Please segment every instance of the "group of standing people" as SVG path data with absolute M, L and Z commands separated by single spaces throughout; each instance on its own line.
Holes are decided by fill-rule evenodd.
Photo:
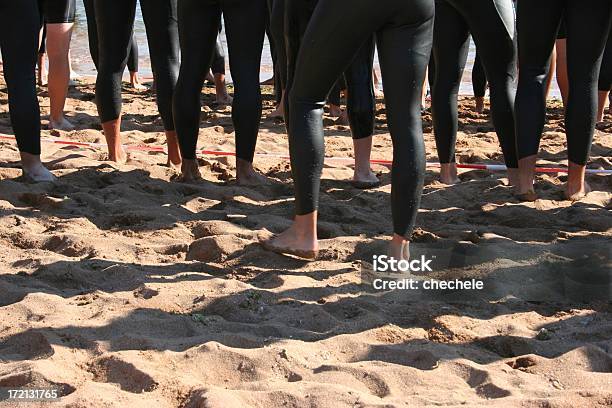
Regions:
M 267 24 L 275 47 L 278 102 L 282 106 L 288 133 L 296 207 L 294 223 L 288 230 L 264 243 L 266 249 L 315 259 L 318 253 L 317 222 L 320 180 L 324 156 L 322 113 L 331 91 L 343 82 L 347 90 L 348 117 L 354 141 L 356 163 L 354 182 L 357 187 L 371 187 L 379 183 L 369 165 L 374 125 L 374 90 L 371 78 L 375 43 L 377 47 L 384 87 L 387 119 L 393 144 L 391 201 L 394 233 L 388 253 L 397 259 L 409 258 L 408 247 L 421 199 L 425 170 L 425 150 L 422 131 L 421 104 L 424 79 L 430 65 L 434 127 L 443 182 L 458 182 L 454 148 L 458 128 L 457 96 L 472 34 L 490 89 L 492 118 L 508 170 L 508 178 L 521 200 L 535 200 L 534 179 L 536 158 L 545 121 L 546 89 L 553 49 L 562 21 L 565 27 L 568 88 L 565 107 L 569 169 L 566 197 L 574 200 L 589 192 L 584 176 L 597 116 L 600 70 L 612 21 L 612 0 L 518 0 L 515 7 L 512 0 L 381 0 L 375 4 L 368 0 L 139 0 L 147 33 L 158 106 L 166 134 L 169 164 L 179 167 L 184 181 L 197 181 L 201 178 L 195 154 L 200 122 L 200 93 L 218 49 L 218 35 L 224 18 L 234 90 L 232 110 L 236 141 L 236 176 L 239 183 L 260 184 L 267 180 L 253 168 L 253 161 L 262 112 L 262 102 L 259 78 L 261 57 Z M 40 162 L 40 114 L 36 97 L 35 70 L 41 20 L 54 25 L 48 5 L 73 18 L 74 0 L 0 0 L 0 39 L 9 94 L 11 120 L 21 153 L 24 174 L 36 181 L 49 181 L 54 177 Z M 121 79 L 130 55 L 137 0 L 85 0 L 94 19 L 89 14 L 92 54 L 97 67 L 96 101 L 111 160 L 123 163 L 127 158 L 121 143 Z M 70 24 L 70 18 L 63 18 L 59 24 Z

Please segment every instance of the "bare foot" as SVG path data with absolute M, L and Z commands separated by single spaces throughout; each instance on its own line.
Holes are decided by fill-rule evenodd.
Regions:
M 270 239 L 262 242 L 262 246 L 268 250 L 276 253 L 293 255 L 304 259 L 313 260 L 317 258 L 319 250 L 318 243 L 316 237 L 311 234 L 300 232 L 295 222 L 290 228 Z
M 45 167 L 40 163 L 30 166 L 27 169 L 24 165 L 22 169 L 24 178 L 29 182 L 39 183 L 40 182 L 54 182 L 58 179 Z
M 270 184 L 270 180 L 269 178 L 253 169 L 249 171 L 243 171 L 237 172 L 236 181 L 238 185 L 247 186 L 263 185 Z
M 148 87 L 143 84 L 139 82 L 134 82 L 129 85 L 135 90 L 141 92 L 147 91 L 148 89 Z
M 52 130 L 73 131 L 76 127 L 64 117 L 63 117 L 58 121 L 56 121 L 52 119 L 49 119 L 48 130 Z
M 448 185 L 452 185 L 456 184 L 460 182 L 458 175 L 456 163 L 445 163 L 441 164 L 440 173 L 440 181 L 444 184 Z
M 366 189 L 378 187 L 381 183 L 379 178 L 370 169 L 366 172 L 359 172 L 355 171 L 351 184 L 356 188 L 361 189 Z
M 191 183 L 196 183 L 202 181 L 203 179 L 199 169 L 199 165 L 197 160 L 189 159 L 183 159 L 181 166 L 181 174 L 174 180 L 178 182 Z
M 129 159 L 129 156 L 123 147 L 120 148 L 120 149 L 111 153 L 110 150 L 108 156 L 108 160 L 111 161 L 115 162 L 119 164 L 126 164 Z
M 519 169 L 517 168 L 508 168 L 507 171 L 508 180 L 509 186 L 513 186 L 516 190 L 520 185 L 520 178 Z
M 178 137 L 175 131 L 166 131 L 167 149 L 168 156 L 168 160 L 167 164 L 177 168 L 182 165 L 182 157 L 178 141 Z
M 524 192 L 518 192 L 517 191 L 516 196 L 519 201 L 528 202 L 533 202 L 537 200 L 538 196 L 534 189 L 533 188 L 528 190 Z
M 392 239 L 389 244 L 388 251 L 388 255 L 393 258 L 397 260 L 410 260 L 410 255 L 409 246 L 410 242 L 403 237 L 396 234 L 395 233 Z
M 269 178 L 263 175 L 254 169 L 253 164 L 247 161 L 242 159 L 236 158 L 236 180 L 238 185 L 252 186 L 255 185 L 270 184 Z
M 588 183 L 586 181 L 582 184 L 584 185 L 578 189 L 576 188 L 570 188 L 569 182 L 566 186 L 565 195 L 567 200 L 574 201 L 578 201 L 587 196 L 592 190 Z

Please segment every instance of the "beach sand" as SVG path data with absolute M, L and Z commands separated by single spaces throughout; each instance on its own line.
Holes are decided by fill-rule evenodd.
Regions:
M 429 169 L 412 251 L 436 256 L 435 277 L 475 277 L 503 283 L 488 292 L 496 300 L 402 291 L 375 292 L 361 281 L 362 262 L 384 251 L 384 239 L 391 233 L 389 168 L 375 165 L 384 185 L 373 191 L 357 191 L 347 182 L 353 171 L 347 163 L 329 162 L 324 169 L 319 230 L 322 248 L 320 260 L 310 263 L 266 252 L 257 241 L 290 225 L 293 207 L 289 162 L 278 158 L 258 157 L 255 166 L 273 179 L 273 184 L 242 188 L 233 182 L 234 159 L 206 157 L 200 161 L 206 182 L 197 185 L 175 183 L 164 153 L 132 151 L 129 164 L 117 165 L 104 160 L 104 150 L 44 143 L 43 157 L 60 181 L 55 185 L 21 183 L 16 145 L 0 140 L 0 387 L 58 387 L 63 397 L 55 407 L 393 407 L 439 406 L 612 407 L 612 324 L 610 302 L 593 300 L 585 303 L 563 296 L 541 297 L 534 287 L 577 272 L 588 280 L 591 272 L 610 270 L 612 176 L 588 176 L 594 192 L 575 204 L 562 200 L 563 174 L 540 175 L 536 184 L 542 198 L 534 203 L 518 203 L 503 175 L 479 171 L 461 171 L 462 184 L 448 187 L 438 183 L 436 169 Z M 470 99 L 461 101 L 458 160 L 465 163 L 502 163 L 501 154 L 488 115 L 472 114 Z M 124 141 L 131 145 L 164 145 L 164 136 L 152 94 L 124 93 Z M 90 83 L 71 90 L 67 111 L 79 130 L 72 132 L 43 132 L 43 137 L 103 143 Z M 234 151 L 230 109 L 215 109 L 207 87 L 199 146 L 212 150 Z M 566 152 L 560 104 L 554 103 L 542 142 L 542 164 L 565 163 Z M 257 152 L 287 154 L 287 135 L 283 124 L 264 118 Z M 350 130 L 325 117 L 327 156 L 352 156 Z M 611 117 L 596 131 L 590 166 L 612 169 Z M 380 100 L 373 158 L 390 160 L 392 147 Z M 0 134 L 11 134 L 4 83 L 0 85 Z M 437 162 L 430 114 L 425 114 L 424 126 L 428 160 Z M 273 110 L 270 88 L 266 88 L 265 113 Z M 42 112 L 48 111 L 49 99 L 40 92 Z

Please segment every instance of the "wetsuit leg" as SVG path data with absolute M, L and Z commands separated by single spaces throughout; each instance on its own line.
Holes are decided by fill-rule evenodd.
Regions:
M 330 104 L 340 106 L 340 91 L 345 81 L 348 95 L 347 104 L 348 116 L 353 138 L 357 139 L 369 137 L 373 134 L 375 105 L 372 75 L 374 52 L 374 41 L 372 37 L 359 50 L 345 71 L 336 82 L 330 92 L 327 99 Z M 286 35 L 288 62 L 289 82 L 294 73 L 296 60 L 303 38 L 312 15 L 319 0 L 287 0 L 286 13 Z
M 83 0 L 86 15 L 88 36 L 90 54 L 97 71 L 99 66 L 98 36 L 94 5 L 94 0 Z
M 235 91 L 232 108 L 232 117 L 236 135 L 236 153 L 238 158 L 249 162 L 253 161 L 262 111 L 261 89 L 259 83 L 260 65 L 264 41 L 267 6 L 265 0 L 221 1 L 228 43 L 229 63 Z
M 285 15 L 285 4 L 286 0 L 273 0 L 270 30 L 276 46 L 277 59 L 275 72 L 278 72 L 281 89 L 285 89 L 287 82 L 287 60 L 284 29 Z
M 98 37 L 98 73 L 96 83 L 96 102 L 101 122 L 104 123 L 119 119 L 121 112 L 121 86 L 122 76 L 128 60 L 130 42 L 133 34 L 133 25 L 136 7 L 136 0 L 94 0 L 94 6 Z
M 487 80 L 483 65 L 481 59 L 480 54 L 477 50 L 476 55 L 474 62 L 472 73 L 472 81 L 474 96 L 477 97 L 484 97 L 486 93 Z
M 515 16 L 514 7 L 511 0 L 448 0 L 461 10 L 468 23 L 477 48 L 481 55 L 481 59 L 490 88 L 491 114 L 506 165 L 510 168 L 518 168 L 514 115 L 514 107 L 516 88 L 515 82 L 517 78 L 515 36 Z
M 197 0 L 179 0 L 178 8 L 179 33 L 182 59 L 180 67 L 180 71 L 173 102 L 174 118 L 182 156 L 189 160 L 195 160 L 199 130 L 201 109 L 200 94 L 210 67 L 219 30 L 221 26 L 221 5 L 217 2 Z
M 373 85 L 373 79 L 374 39 L 373 37 L 366 41 L 360 49 L 344 74 L 347 87 L 347 111 L 353 139 L 360 139 L 372 136 L 374 132 L 375 100 Z
M 549 67 L 549 60 L 562 18 L 566 17 L 568 70 L 570 86 L 570 93 L 566 110 L 566 130 L 568 141 L 568 157 L 573 163 L 581 165 L 586 164 L 595 125 L 597 108 L 597 80 L 605 43 L 608 35 L 612 10 L 612 4 L 607 0 L 591 0 L 587 8 L 580 2 L 560 2 L 556 0 L 539 0 L 535 2 L 528 0 L 518 0 L 517 19 L 519 42 L 520 75 L 516 105 L 517 143 L 519 159 L 537 154 L 545 120 L 545 103 L 543 90 Z
M 83 0 L 86 15 L 88 36 L 90 55 L 97 71 L 98 69 L 99 59 L 97 26 L 96 21 L 94 4 L 94 0 Z M 133 34 L 130 44 L 130 50 L 127 65 L 130 72 L 138 72 L 138 62 L 139 54 L 135 36 Z
M 518 168 L 518 161 L 516 151 L 514 117 L 513 113 L 515 89 L 514 84 L 516 77 L 516 54 L 514 42 L 515 33 L 514 10 L 511 0 L 440 0 L 435 4 L 445 3 L 455 9 L 459 16 L 463 19 L 464 23 L 458 23 L 457 34 L 462 33 L 467 23 L 481 56 L 486 75 L 490 85 L 492 117 L 506 164 L 510 168 Z M 438 110 L 438 117 L 435 121 L 445 132 L 436 138 L 444 137 L 444 144 L 450 139 L 454 143 L 449 153 L 453 154 L 457 125 L 445 123 L 450 120 L 455 121 L 456 108 Z M 440 102 L 448 103 L 448 95 L 438 88 L 433 97 L 433 102 L 437 109 Z M 435 42 L 440 40 L 441 36 L 449 37 L 453 32 L 450 27 L 439 24 Z M 448 69 L 439 59 L 445 57 L 437 50 L 436 61 L 438 68 L 437 78 L 445 78 L 442 72 Z M 461 76 L 457 76 L 455 85 L 451 89 L 455 98 L 455 87 L 459 88 Z M 457 63 L 449 65 L 454 77 L 456 73 Z M 455 159 L 441 156 L 441 160 Z M 441 12 L 448 12 L 448 8 L 444 7 Z M 450 128 L 453 132 L 452 136 L 447 133 Z M 460 66 L 464 66 L 463 54 Z M 441 112 L 447 113 L 440 118 Z M 464 39 L 463 34 L 460 39 Z
M 598 87 L 599 91 L 610 91 L 612 88 L 612 30 L 609 35 L 603 57 L 599 78 Z
M 172 100 L 178 77 L 179 67 L 179 48 L 177 6 L 177 0 L 140 0 L 141 8 L 146 29 L 152 68 L 156 86 L 156 96 L 158 109 L 166 131 L 171 131 L 175 129 L 172 111 Z
M 40 141 L 40 113 L 36 90 L 36 78 L 35 71 L 39 38 L 40 21 L 38 5 L 36 0 L 0 0 L 0 48 L 2 53 L 4 77 L 7 85 L 10 117 L 12 126 L 20 151 L 39 156 L 41 152 Z
M 133 34 L 130 44 L 130 50 L 127 65 L 129 72 L 139 72 L 139 50 L 138 46 L 137 41 Z
M 392 178 L 392 201 L 394 232 L 407 237 L 411 234 L 418 209 L 423 185 L 425 166 L 425 158 L 420 109 L 421 90 L 431 50 L 434 7 L 432 0 L 382 0 L 374 6 L 369 0 L 320 0 L 304 37 L 304 44 L 309 44 L 300 49 L 289 97 L 290 105 L 289 137 L 292 170 L 296 192 L 296 213 L 301 216 L 317 210 L 324 151 L 322 113 L 326 96 L 337 79 L 348 66 L 361 46 L 376 32 L 387 106 L 388 121 L 394 147 Z
M 608 0 L 591 0 L 586 8 L 584 2 L 568 1 L 565 13 L 567 28 L 567 47 L 569 90 L 568 106 L 566 112 L 566 126 L 568 157 L 570 162 L 581 165 L 586 165 L 589 155 L 596 122 L 598 103 L 598 96 L 597 87 L 601 64 L 608 37 L 612 15 L 612 2 Z
M 435 71 L 434 84 L 432 92 L 432 108 L 434 127 L 434 131 L 439 161 L 446 164 L 455 162 L 455 147 L 458 125 L 457 99 L 463 73 L 467 59 L 469 48 L 469 26 L 461 14 L 447 0 L 436 0 L 436 6 L 433 50 L 435 65 Z

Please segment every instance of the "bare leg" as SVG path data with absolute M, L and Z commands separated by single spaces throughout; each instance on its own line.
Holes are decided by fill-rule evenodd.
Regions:
M 460 182 L 458 175 L 457 167 L 456 163 L 442 163 L 440 170 L 440 181 L 444 184 L 451 185 L 456 184 Z
M 556 41 L 556 76 L 558 85 L 562 96 L 564 107 L 568 106 L 567 105 L 567 101 L 569 90 L 569 82 L 567 68 L 566 41 L 565 39 L 560 39 Z
M 49 82 L 48 86 L 50 101 L 50 110 L 49 127 L 54 129 L 67 130 L 73 130 L 74 126 L 64 118 L 64 111 L 70 77 L 69 52 L 73 23 L 64 23 L 62 24 L 47 24 L 47 31 L 48 38 L 47 45 L 49 60 Z
M 566 198 L 572 201 L 578 200 L 582 198 L 591 191 L 589 185 L 585 182 L 586 166 L 573 163 L 569 160 L 569 166 L 568 180 L 565 194 Z
M 519 182 L 517 194 L 519 199 L 523 201 L 535 201 L 537 198 L 534 188 L 535 172 L 535 168 L 537 159 L 537 155 L 532 155 L 519 160 Z
M 181 167 L 182 161 L 181 155 L 179 147 L 177 134 L 174 130 L 172 131 L 166 131 L 167 146 L 168 154 L 168 166 L 175 167 Z
M 372 136 L 360 139 L 353 139 L 354 152 L 355 156 L 355 164 L 353 180 L 356 187 L 365 188 L 371 188 L 380 184 L 380 182 L 376 175 L 372 171 L 370 165 L 372 142 Z
M 285 104 L 285 90 L 283 90 L 282 93 L 281 100 L 279 104 L 274 111 L 269 114 L 268 117 L 273 119 L 280 118 L 284 118 L 285 114 L 284 106 Z
M 216 91 L 216 100 L 217 104 L 225 106 L 226 105 L 232 105 L 233 98 L 228 94 L 225 79 L 225 75 L 219 73 L 214 75 L 214 80 Z
M 483 97 L 476 96 L 475 99 L 475 109 L 474 107 L 475 112 L 479 113 L 483 113 L 485 105 L 485 98 Z
M 127 155 L 122 146 L 121 141 L 121 135 L 120 131 L 121 119 L 117 119 L 102 124 L 103 130 L 106 140 L 108 148 L 109 158 L 110 161 L 114 161 L 123 164 L 127 161 Z
M 38 69 L 37 84 L 40 86 L 46 86 L 48 83 L 48 79 L 46 63 L 46 54 L 42 53 L 38 53 Z
M 610 93 L 609 91 L 599 91 L 598 96 L 598 107 L 597 118 L 597 122 L 603 122 L 604 118 L 604 113 L 606 104 L 608 101 L 608 97 Z

